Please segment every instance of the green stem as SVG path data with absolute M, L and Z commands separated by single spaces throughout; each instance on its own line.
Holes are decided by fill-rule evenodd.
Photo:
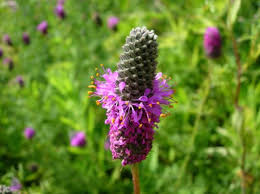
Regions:
M 234 102 L 236 110 L 241 114 L 243 114 L 243 109 L 239 104 L 239 99 L 241 83 L 242 66 L 241 65 L 240 56 L 238 50 L 237 42 L 235 38 L 234 34 L 232 30 L 230 30 L 231 40 L 232 38 L 233 51 L 235 56 L 237 67 L 237 84 L 235 94 Z M 246 194 L 246 187 L 245 172 L 246 154 L 246 142 L 244 137 L 245 135 L 244 127 L 243 124 L 239 130 L 238 130 L 240 133 L 241 146 L 242 150 L 241 159 L 241 166 L 240 164 L 241 172 L 241 194 Z
M 134 194 L 140 194 L 140 186 L 138 167 L 138 163 L 134 164 L 131 166 L 132 176 L 134 190 Z

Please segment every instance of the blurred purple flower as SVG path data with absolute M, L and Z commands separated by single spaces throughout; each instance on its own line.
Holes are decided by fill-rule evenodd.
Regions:
M 28 33 L 24 32 L 23 35 L 23 40 L 24 44 L 28 45 L 29 43 L 30 45 L 30 37 Z
M 35 135 L 35 130 L 32 128 L 27 128 L 24 130 L 24 134 L 27 139 L 32 139 Z
M 109 28 L 115 31 L 116 29 L 117 31 L 117 26 L 119 22 L 119 18 L 115 17 L 116 16 L 112 16 L 110 17 L 109 17 L 107 22 L 108 28 Z
M 212 58 L 216 58 L 220 56 L 221 54 L 221 48 L 222 44 L 221 41 L 221 37 L 219 31 L 216 27 L 208 27 L 205 32 L 204 37 L 204 49 L 207 55 Z
M 16 1 L 14 0 L 8 0 L 7 2 L 6 0 L 6 5 L 12 9 L 14 11 L 16 11 L 17 7 L 18 7 Z
M 70 142 L 71 146 L 78 147 L 84 147 L 86 144 L 86 138 L 84 132 L 80 131 L 78 132 L 77 132 L 73 135 L 72 136 L 70 140 Z
M 13 44 L 11 39 L 9 35 L 7 34 L 6 33 L 3 37 L 3 42 L 10 46 L 14 45 Z
M 17 82 L 20 86 L 21 87 L 25 86 L 24 85 L 24 80 L 22 76 L 17 76 L 16 79 Z
M 66 0 L 58 0 L 57 4 L 64 5 L 65 1 Z
M 13 68 L 14 67 L 13 60 L 9 58 L 6 58 L 3 60 L 3 64 L 8 66 L 9 70 L 11 71 Z
M 22 185 L 18 179 L 17 178 L 13 178 L 12 183 L 10 187 L 10 189 L 13 193 L 14 192 L 18 191 L 22 189 Z
M 37 30 L 39 31 L 44 35 L 46 35 L 48 32 L 48 25 L 47 21 L 43 21 L 37 26 Z
M 66 15 L 64 8 L 62 4 L 58 4 L 56 7 L 55 12 L 57 16 L 61 19 L 63 19 L 67 16 Z
M 1 47 L 0 50 L 0 59 L 3 55 L 3 51 Z

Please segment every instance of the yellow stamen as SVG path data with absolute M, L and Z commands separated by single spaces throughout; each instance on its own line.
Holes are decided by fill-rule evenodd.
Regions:
M 139 106 L 138 109 L 141 109 L 143 107 Z
M 141 128 L 143 125 L 144 124 L 139 124 L 139 128 Z
M 97 100 L 96 103 L 98 107 L 101 103 L 100 102 L 100 101 Z
M 88 95 L 92 95 L 93 93 L 93 91 L 88 91 Z
M 89 85 L 88 88 L 96 88 L 96 86 L 94 85 Z
M 96 76 L 99 77 L 99 73 L 96 73 Z
M 161 115 L 160 113 L 160 117 L 166 117 L 167 115 L 162 113 Z
M 115 118 L 112 118 L 112 122 L 114 125 L 115 119 Z
M 94 79 L 94 76 L 89 77 L 92 79 Z
M 160 105 L 160 102 L 159 101 L 155 102 L 159 105 Z
M 116 98 L 114 97 L 112 99 L 114 102 Z
M 150 104 L 149 105 L 152 109 L 152 104 Z
M 151 122 L 151 118 L 149 118 L 148 120 L 149 124 Z
M 109 98 L 106 96 L 103 98 L 106 100 Z
M 124 125 L 124 122 L 119 123 L 122 125 Z
M 125 102 L 126 105 L 130 104 L 128 103 L 130 102 Z
M 120 116 L 120 121 L 124 120 L 123 119 L 123 116 Z

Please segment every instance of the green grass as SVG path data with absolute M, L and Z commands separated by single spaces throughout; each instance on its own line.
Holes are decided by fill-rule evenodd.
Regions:
M 102 1 L 66 0 L 65 7 L 68 17 L 64 20 L 58 19 L 54 13 L 56 1 L 38 0 L 17 0 L 18 7 L 16 11 L 4 6 L 2 0 L 0 4 L 0 36 L 8 32 L 15 45 L 11 48 L 1 43 L 5 57 L 10 56 L 14 61 L 15 67 L 11 72 L 0 63 L 0 185 L 10 185 L 11 177 L 17 177 L 23 185 L 23 193 L 63 194 L 104 193 L 132 193 L 131 173 L 129 167 L 121 168 L 121 161 L 113 161 L 110 151 L 103 149 L 109 127 L 104 124 L 105 111 L 96 105 L 95 99 L 86 98 L 91 75 L 95 75 L 95 68 L 101 63 L 115 71 L 125 37 L 133 27 L 146 25 L 148 29 L 154 29 L 158 36 L 159 49 L 158 70 L 172 77 L 176 91 L 175 98 L 178 102 L 173 109 L 167 109 L 172 115 L 162 119 L 156 132 L 153 148 L 147 159 L 140 164 L 141 189 L 143 194 L 154 193 L 167 194 L 171 193 L 182 194 L 236 194 L 241 192 L 241 164 L 242 150 L 246 147 L 246 161 L 245 165 L 247 193 L 260 193 L 260 142 L 260 83 L 260 3 L 254 0 L 241 0 L 241 5 L 235 3 L 229 8 L 229 0 L 204 1 L 200 0 L 177 1 L 165 0 L 144 1 L 132 0 L 114 1 L 110 0 Z M 203 50 L 203 34 L 207 26 L 217 26 L 221 33 L 223 45 L 221 58 L 216 60 L 207 59 Z M 242 65 L 241 90 L 238 101 L 243 108 L 242 114 L 235 109 L 234 102 L 237 68 L 231 40 L 231 29 L 236 39 Z M 84 149 L 70 147 L 69 136 L 73 130 L 83 130 L 86 134 L 88 143 Z M 117 32 L 109 30 L 106 24 L 107 18 L 113 15 L 119 17 L 120 21 Z M 43 19 L 49 22 L 49 34 L 43 37 L 35 28 Z M 35 139 L 30 140 L 24 139 L 23 132 L 25 127 L 33 127 L 36 131 Z M 96 10 L 104 21 L 101 27 L 97 26 L 90 17 Z M 21 40 L 24 30 L 30 34 L 31 44 L 26 47 Z M 25 80 L 25 87 L 21 89 L 15 81 L 16 75 L 22 75 Z M 35 173 L 30 170 L 30 164 L 38 164 L 38 169 Z M 242 148 L 242 140 L 246 145 Z

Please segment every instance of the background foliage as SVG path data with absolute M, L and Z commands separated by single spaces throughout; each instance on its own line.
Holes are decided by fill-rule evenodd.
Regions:
M 146 25 L 149 29 L 154 29 L 159 36 L 159 60 L 158 70 L 172 76 L 175 84 L 176 93 L 175 98 L 178 102 L 173 109 L 168 110 L 171 114 L 168 118 L 163 118 L 156 132 L 153 148 L 147 159 L 140 165 L 141 185 L 142 193 L 215 194 L 236 194 L 240 192 L 241 178 L 243 174 L 241 170 L 241 159 L 243 150 L 246 150 L 245 179 L 247 193 L 260 193 L 260 130 L 260 68 L 260 2 L 255 0 L 186 0 L 157 0 L 151 1 L 125 0 L 121 1 L 81 0 L 75 1 L 69 0 L 65 1 L 66 20 L 59 20 L 54 12 L 56 1 L 38 0 L 17 0 L 17 10 L 11 10 L 3 0 L 0 3 L 0 35 L 8 33 L 15 44 L 12 48 L 0 43 L 6 55 L 14 59 L 14 70 L 10 71 L 1 63 L 0 68 L 0 184 L 10 185 L 11 177 L 16 177 L 21 181 L 24 193 L 76 194 L 83 193 L 132 193 L 131 175 L 129 167 L 121 167 L 120 161 L 112 161 L 110 152 L 104 149 L 108 128 L 104 123 L 105 113 L 100 107 L 96 107 L 95 100 L 87 98 L 87 87 L 90 82 L 90 76 L 95 74 L 95 67 L 102 63 L 115 70 L 124 40 L 133 27 Z M 223 46 L 221 58 L 216 60 L 207 59 L 203 50 L 203 34 L 208 26 L 217 26 L 221 33 Z M 237 112 L 234 105 L 234 96 L 236 85 L 236 73 L 237 69 L 232 44 L 231 31 L 237 41 L 242 67 L 240 102 L 244 112 Z M 69 137 L 70 133 L 76 130 L 85 130 L 88 142 L 85 148 L 70 148 Z M 106 19 L 113 15 L 121 19 L 116 32 L 107 28 Z M 43 37 L 35 28 L 43 19 L 49 22 L 49 34 Z M 36 131 L 36 136 L 31 140 L 24 139 L 23 133 L 24 127 L 33 127 Z M 101 27 L 97 26 L 91 16 L 96 10 L 104 21 Z M 22 43 L 22 34 L 25 30 L 30 34 L 31 44 L 27 46 Z M 25 87 L 20 88 L 14 78 L 21 74 L 25 80 Z M 37 165 L 38 169 L 33 171 L 31 165 Z

